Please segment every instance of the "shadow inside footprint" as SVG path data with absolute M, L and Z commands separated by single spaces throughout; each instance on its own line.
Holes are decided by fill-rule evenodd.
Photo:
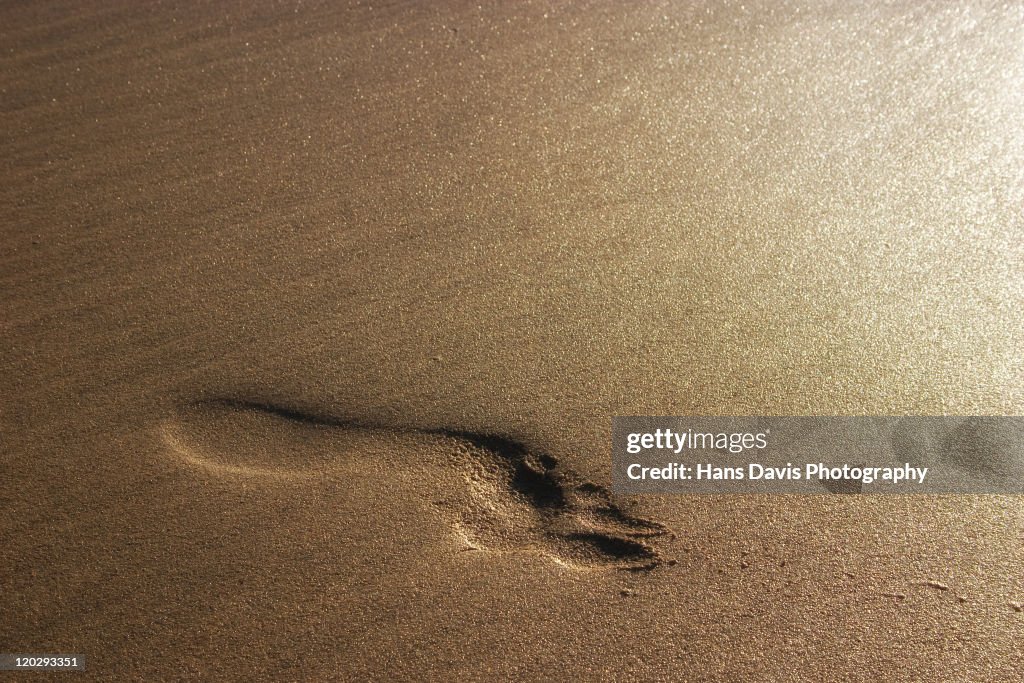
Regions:
M 329 447 L 331 438 L 355 434 L 365 439 L 405 439 L 424 456 L 412 466 L 391 455 L 394 467 L 442 468 L 444 474 L 464 483 L 457 491 L 444 490 L 444 499 L 432 499 L 435 508 L 448 520 L 470 549 L 505 552 L 538 551 L 573 567 L 607 567 L 634 570 L 654 569 L 662 560 L 653 543 L 674 536 L 665 525 L 626 513 L 605 487 L 582 478 L 550 455 L 531 451 L 518 441 L 500 436 L 445 429 L 394 429 L 351 422 L 268 403 L 234 400 L 215 400 L 191 404 L 164 425 L 164 440 L 183 462 L 214 475 L 287 480 L 329 475 L 339 464 L 341 455 Z M 288 446 L 266 447 L 268 441 Z

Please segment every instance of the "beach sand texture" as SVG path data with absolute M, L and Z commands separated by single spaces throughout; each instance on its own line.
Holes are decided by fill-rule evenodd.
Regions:
M 182 2 L 38 2 L 0 7 L 0 461 L 0 652 L 83 652 L 93 680 L 265 679 L 317 680 L 1019 681 L 1024 665 L 1024 508 L 1015 497 L 613 497 L 609 492 L 611 415 L 1020 414 L 1024 405 L 1024 215 L 1024 7 L 982 2 L 917 7 L 917 3 L 505 3 Z

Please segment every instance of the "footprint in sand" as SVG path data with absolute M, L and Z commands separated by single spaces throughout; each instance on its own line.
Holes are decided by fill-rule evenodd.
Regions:
M 605 567 L 632 570 L 652 569 L 664 561 L 654 544 L 674 536 L 663 524 L 631 515 L 618 505 L 605 487 L 584 479 L 548 454 L 533 452 L 514 440 L 498 436 L 441 429 L 392 429 L 363 425 L 272 404 L 234 400 L 214 400 L 191 404 L 161 426 L 165 442 L 182 463 L 213 476 L 254 478 L 285 482 L 331 475 L 348 456 L 379 458 L 385 470 L 415 474 L 422 479 L 438 481 L 438 487 L 420 489 L 470 549 L 503 552 L 530 551 L 544 553 L 564 564 L 576 567 Z M 398 456 L 398 452 L 416 451 L 419 457 L 411 459 Z

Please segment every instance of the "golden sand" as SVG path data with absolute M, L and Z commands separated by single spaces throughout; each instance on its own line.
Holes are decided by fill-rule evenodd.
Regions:
M 81 652 L 94 680 L 262 679 L 369 680 L 1018 681 L 1024 664 L 1022 504 L 1012 497 L 611 497 L 608 490 L 611 415 L 1020 414 L 1023 404 L 1024 11 L 1020 6 L 811 3 L 504 4 L 156 3 L 35 1 L 0 8 L 0 316 L 5 342 L 0 351 L 0 652 Z

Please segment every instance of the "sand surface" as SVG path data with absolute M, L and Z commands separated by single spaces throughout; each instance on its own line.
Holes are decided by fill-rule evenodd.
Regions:
M 91 679 L 865 681 L 1020 681 L 1024 659 L 1024 505 L 1012 497 L 613 497 L 607 492 L 612 414 L 1020 414 L 1024 405 L 1024 217 L 1024 8 L 990 4 L 824 3 L 511 5 L 277 2 L 33 2 L 0 7 L 0 603 L 0 652 L 84 652 Z

